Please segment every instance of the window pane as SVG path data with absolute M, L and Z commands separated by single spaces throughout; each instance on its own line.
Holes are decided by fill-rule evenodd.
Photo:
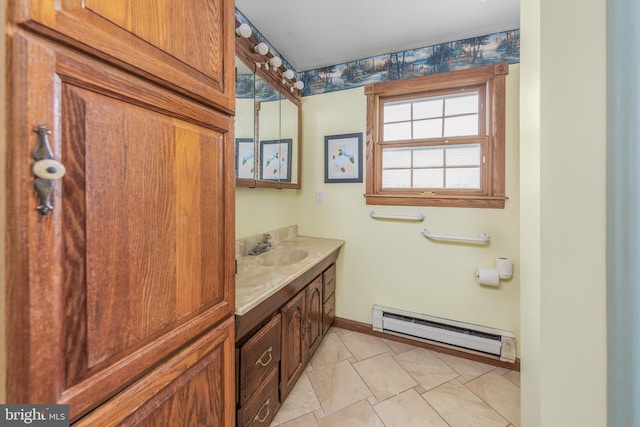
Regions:
M 413 119 L 415 120 L 429 118 L 442 117 L 443 113 L 443 99 L 433 99 L 429 100 L 426 100 L 413 103 Z
M 383 188 L 410 188 L 411 183 L 410 180 L 410 169 L 403 169 L 401 170 L 384 170 L 382 176 L 382 184 Z
M 448 167 L 455 166 L 470 166 L 480 165 L 480 144 L 470 144 L 470 145 L 446 147 L 446 164 Z
M 397 140 L 404 140 L 411 139 L 411 122 L 407 122 L 403 123 L 385 124 L 384 127 L 384 141 Z
M 383 149 L 383 169 L 390 168 L 407 168 L 411 167 L 411 149 Z
M 384 122 L 386 123 L 398 121 L 407 121 L 411 119 L 411 103 L 401 102 L 403 103 L 388 103 L 384 105 Z
M 448 116 L 463 114 L 476 113 L 478 112 L 478 93 L 471 93 L 462 96 L 458 96 L 447 98 L 445 102 L 445 115 Z
M 442 119 L 432 119 L 430 120 L 422 120 L 413 122 L 414 138 L 427 138 L 442 137 Z
M 444 135 L 445 137 L 477 135 L 479 131 L 478 126 L 478 115 L 476 114 L 466 116 L 445 118 L 445 124 Z
M 474 168 L 450 168 L 446 169 L 446 188 L 471 189 L 480 189 L 480 167 Z
M 440 147 L 434 148 L 419 148 L 415 149 L 413 163 L 414 167 L 425 167 L 444 166 L 444 149 Z
M 492 138 L 504 133 L 506 98 L 503 93 L 508 69 L 507 63 L 462 71 L 417 77 L 410 80 L 392 80 L 367 86 L 366 104 L 368 120 L 366 124 L 369 141 L 365 175 L 367 186 L 366 203 L 372 205 L 383 204 L 409 206 L 504 208 L 505 162 L 504 154 L 505 138 Z M 388 149 L 402 149 L 405 153 L 390 153 Z M 426 69 L 434 58 L 417 67 Z
M 443 188 L 444 184 L 443 180 L 444 174 L 444 169 L 438 168 L 436 169 L 420 169 L 414 170 L 414 188 Z

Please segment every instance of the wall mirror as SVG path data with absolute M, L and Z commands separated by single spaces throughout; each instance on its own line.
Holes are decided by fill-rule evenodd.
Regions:
M 257 54 L 252 51 L 252 47 L 258 41 L 240 37 L 236 37 L 236 107 L 235 128 L 236 150 L 236 185 L 246 187 L 301 188 L 301 113 L 300 91 L 292 88 L 290 82 L 281 75 L 282 70 L 267 66 L 268 56 Z

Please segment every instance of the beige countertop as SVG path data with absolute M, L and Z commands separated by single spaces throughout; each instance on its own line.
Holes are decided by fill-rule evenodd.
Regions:
M 297 278 L 343 245 L 343 240 L 302 236 L 297 236 L 297 228 L 294 233 L 285 236 L 285 240 L 275 241 L 272 247 L 263 254 L 252 256 L 241 254 L 237 258 L 236 291 L 236 315 L 243 315 Z M 307 255 L 304 259 L 287 265 L 281 265 L 267 266 L 263 265 L 260 257 L 278 251 L 288 251 L 297 250 L 305 251 Z

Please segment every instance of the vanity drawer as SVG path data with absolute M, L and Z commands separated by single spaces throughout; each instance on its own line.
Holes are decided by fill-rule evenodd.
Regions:
M 336 267 L 335 263 L 328 268 L 323 272 L 323 302 L 326 302 L 330 296 L 334 294 L 336 285 Z
M 335 317 L 335 294 L 330 296 L 328 300 L 323 304 L 323 336 L 329 328 L 333 324 Z
M 281 315 L 277 314 L 276 316 L 257 332 L 247 341 L 240 347 L 240 405 L 244 406 L 247 401 L 268 375 L 273 371 L 278 372 L 277 367 L 280 360 L 281 352 Z
M 237 423 L 238 427 L 245 427 L 268 426 L 272 420 L 280 406 L 278 392 L 278 369 L 272 369 L 265 380 L 255 393 L 237 413 Z

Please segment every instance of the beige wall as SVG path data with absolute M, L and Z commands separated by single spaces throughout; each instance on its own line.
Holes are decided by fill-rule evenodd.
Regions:
M 303 189 L 299 192 L 268 190 L 239 190 L 238 229 L 247 235 L 297 222 L 303 234 L 342 238 L 347 241 L 339 262 L 337 316 L 370 322 L 370 305 L 375 302 L 513 330 L 519 335 L 522 385 L 522 427 L 606 426 L 605 199 L 605 0 L 587 1 L 521 0 L 521 65 L 511 67 L 508 90 L 507 193 L 511 198 L 503 211 L 454 209 L 374 207 L 364 205 L 362 184 L 323 184 L 323 137 L 332 134 L 365 132 L 365 104 L 362 89 L 304 98 L 304 138 Z M 472 269 L 477 264 L 490 264 L 498 254 L 515 259 L 515 277 L 497 290 L 482 289 L 473 282 Z M 436 244 L 424 240 L 418 232 L 426 226 L 437 232 L 475 234 L 485 230 L 493 237 L 489 248 Z M 428 219 L 422 224 L 372 221 L 367 215 L 370 210 L 398 213 L 424 212 Z M 324 191 L 325 204 L 315 204 L 315 190 Z M 245 211 L 251 207 L 262 210 L 258 216 Z
M 234 132 L 236 138 L 254 138 L 254 103 L 253 99 L 242 99 L 238 98 L 236 101 L 236 111 Z
M 337 316 L 371 324 L 372 304 L 378 304 L 512 331 L 519 335 L 519 257 L 518 218 L 519 214 L 518 179 L 518 107 L 519 65 L 513 65 L 507 80 L 507 194 L 510 198 L 505 209 L 480 209 L 380 206 L 366 205 L 363 195 L 365 191 L 364 183 L 324 184 L 324 135 L 361 132 L 366 136 L 366 99 L 362 88 L 303 98 L 304 136 L 303 186 L 300 200 L 298 222 L 302 234 L 340 238 L 346 241 L 338 271 L 336 310 Z M 511 280 L 502 282 L 499 288 L 480 287 L 475 280 L 475 266 L 493 266 L 497 256 L 511 257 L 515 264 L 515 275 Z M 421 232 L 425 227 L 436 233 L 477 236 L 484 231 L 492 236 L 489 246 L 434 242 L 422 237 Z M 369 217 L 370 211 L 405 214 L 424 213 L 427 219 L 422 223 L 374 220 Z M 324 192 L 324 204 L 316 204 L 315 197 L 317 190 Z
M 297 208 L 299 190 L 281 190 L 269 188 L 238 188 L 236 190 L 236 239 L 246 237 L 268 231 L 286 227 L 298 223 Z
M 364 183 L 324 184 L 324 135 L 365 132 L 366 101 L 363 88 L 307 97 L 303 98 L 303 157 L 302 190 L 295 192 L 289 190 L 239 189 L 237 196 L 237 233 L 240 237 L 291 224 L 298 224 L 300 234 L 345 239 L 345 243 L 338 266 L 337 316 L 370 324 L 372 305 L 377 304 L 509 330 L 519 336 L 519 240 L 518 107 L 519 65 L 512 65 L 507 80 L 507 194 L 510 198 L 505 209 L 471 209 L 367 206 L 363 197 Z M 497 288 L 484 288 L 475 283 L 475 266 L 493 266 L 497 256 L 507 256 L 513 259 L 515 266 L 514 277 Z M 444 243 L 435 243 L 424 238 L 419 232 L 428 227 L 433 232 L 476 236 L 485 231 L 492 236 L 491 245 L 485 246 Z M 428 219 L 422 223 L 377 221 L 368 217 L 371 210 L 392 213 L 424 213 Z M 316 189 L 324 193 L 324 204 L 316 204 Z
M 522 292 L 521 305 L 522 341 L 522 427 L 551 426 L 603 426 L 607 425 L 606 388 L 606 360 L 605 161 L 606 101 L 605 78 L 605 0 L 586 2 L 578 0 L 522 0 L 521 21 L 521 234 Z
M 5 378 L 6 366 L 5 327 L 5 267 L 4 263 L 5 255 L 5 211 L 6 207 L 5 196 L 5 137 L 5 107 L 6 99 L 5 62 L 5 31 L 1 31 L 0 36 L 0 94 L 3 94 L 2 104 L 0 104 L 0 212 L 0 402 L 6 402 L 5 389 L 6 383 Z M 6 6 L 6 0 L 0 0 L 0 20 L 4 29 Z
M 539 71 L 536 66 L 540 63 L 539 40 L 540 36 L 539 15 L 539 3 L 532 1 L 521 2 L 521 124 L 520 152 L 521 242 L 520 250 L 521 260 L 521 350 L 521 419 L 523 427 L 540 427 L 541 407 L 540 382 L 541 373 L 540 358 L 537 354 L 540 350 L 541 332 L 541 304 L 540 285 L 541 265 L 540 218 L 541 214 L 540 193 L 541 162 L 540 155 L 540 90 Z M 526 224 L 526 229 L 521 228 Z

